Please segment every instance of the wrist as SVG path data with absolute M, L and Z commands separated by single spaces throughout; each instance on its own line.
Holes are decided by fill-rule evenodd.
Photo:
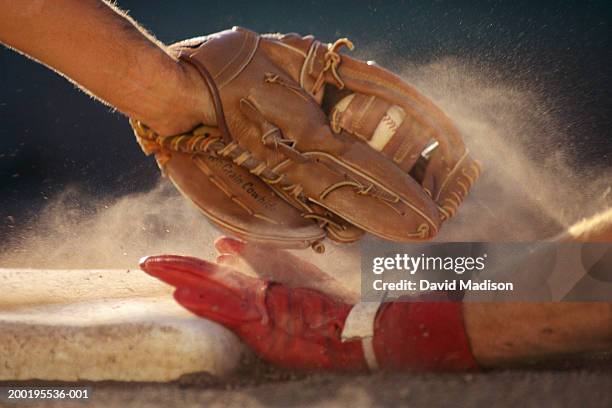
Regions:
M 151 64 L 148 71 L 140 72 L 140 75 L 149 76 L 148 83 L 143 89 L 144 95 L 140 97 L 139 112 L 127 112 L 132 118 L 140 120 L 159 135 L 165 136 L 188 132 L 201 123 L 212 125 L 216 124 L 213 106 L 209 91 L 204 81 L 195 68 L 174 59 L 163 52 L 161 63 Z
M 211 95 L 205 81 L 194 67 L 189 64 L 179 61 L 175 63 L 177 79 L 178 89 L 173 95 L 173 101 L 170 107 L 170 113 L 166 116 L 172 122 L 171 126 L 178 128 L 183 127 L 184 129 L 173 132 L 178 133 L 182 131 L 187 131 L 200 124 L 216 125 L 216 118 Z
M 349 313 L 342 331 L 342 337 L 344 341 L 360 342 L 362 346 L 363 356 L 370 370 L 440 370 L 445 371 L 474 369 L 479 366 L 472 352 L 471 347 L 463 321 L 463 304 L 454 302 L 408 301 L 399 301 L 380 303 L 373 302 L 359 303 L 353 306 Z

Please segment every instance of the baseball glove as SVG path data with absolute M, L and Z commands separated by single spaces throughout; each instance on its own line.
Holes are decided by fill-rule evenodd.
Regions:
M 313 246 L 317 251 L 322 248 L 321 241 L 326 235 L 337 242 L 351 242 L 360 238 L 365 231 L 389 240 L 407 242 L 431 239 L 437 233 L 442 222 L 453 216 L 481 171 L 479 164 L 471 158 L 455 126 L 434 104 L 397 76 L 370 62 L 363 62 L 338 53 L 341 46 L 354 47 L 350 41 L 341 39 L 332 44 L 323 44 L 312 37 L 289 34 L 259 35 L 242 27 L 177 43 L 171 46 L 181 62 L 193 65 L 206 81 L 214 101 L 217 126 L 202 126 L 187 134 L 160 137 L 142 123 L 131 121 L 135 133 L 145 153 L 155 153 L 160 166 L 181 192 L 188 197 L 213 221 L 233 234 L 245 239 L 290 247 Z

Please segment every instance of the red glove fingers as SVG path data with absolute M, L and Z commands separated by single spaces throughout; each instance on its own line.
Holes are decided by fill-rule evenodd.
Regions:
M 280 284 L 269 283 L 199 259 L 179 256 L 156 256 L 142 259 L 139 266 L 146 272 L 176 287 L 175 298 L 181 305 L 197 315 L 220 323 L 232 330 L 239 336 L 263 358 L 278 365 L 290 368 L 312 369 L 347 370 L 355 371 L 366 369 L 359 342 L 342 343 L 340 336 L 344 321 L 350 309 L 349 305 L 336 301 L 316 291 L 302 288 L 292 289 Z
M 212 263 L 197 258 L 171 255 L 161 255 L 163 256 L 147 257 L 140 260 L 140 267 L 149 274 L 177 288 L 174 294 L 175 299 L 182 305 L 197 315 L 211 319 L 232 329 L 242 324 L 261 321 L 265 316 L 265 309 L 264 305 L 267 283 Z
M 141 262 L 141 268 L 148 273 L 176 287 L 175 299 L 193 313 L 225 325 L 239 336 L 263 358 L 280 366 L 296 369 L 318 369 L 348 371 L 363 371 L 374 368 L 411 370 L 432 369 L 451 370 L 473 368 L 477 365 L 471 353 L 464 328 L 461 304 L 442 302 L 389 302 L 380 306 L 370 304 L 368 313 L 352 312 L 365 309 L 351 306 L 314 290 L 302 288 L 294 288 L 249 277 L 228 268 L 194 258 L 175 256 L 145 257 Z M 366 327 L 361 336 L 354 326 Z M 352 338 L 342 340 L 348 332 L 354 333 Z

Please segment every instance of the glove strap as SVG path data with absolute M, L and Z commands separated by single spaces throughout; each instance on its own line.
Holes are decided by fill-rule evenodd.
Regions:
M 372 341 L 374 336 L 374 323 L 378 310 L 380 307 L 380 302 L 360 302 L 353 306 L 347 317 L 341 336 L 342 342 L 358 340 L 361 340 L 365 360 L 370 371 L 377 371 L 379 367 L 374 350 Z
M 233 140 L 225 119 L 225 116 L 221 100 L 218 89 L 212 76 L 201 62 L 191 57 L 183 51 L 179 54 L 178 59 L 191 65 L 196 69 L 204 80 L 208 88 L 213 101 L 216 115 L 217 126 L 221 132 L 224 142 L 229 143 Z

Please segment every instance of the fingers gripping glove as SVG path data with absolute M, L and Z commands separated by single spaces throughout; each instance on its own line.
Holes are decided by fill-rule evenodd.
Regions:
M 372 307 L 354 306 L 343 303 L 315 290 L 300 288 L 292 289 L 284 285 L 250 277 L 224 267 L 195 258 L 176 256 L 155 256 L 141 259 L 141 268 L 148 273 L 176 287 L 175 298 L 181 305 L 197 315 L 218 322 L 233 331 L 263 359 L 285 368 L 311 370 L 362 371 L 378 369 L 407 370 L 462 370 L 478 367 L 471 353 L 463 325 L 461 303 L 394 302 Z
M 171 47 L 183 63 L 193 64 L 210 88 L 217 114 L 217 128 L 203 127 L 187 135 L 159 138 L 142 124 L 133 122 L 136 134 L 146 152 L 154 153 L 175 184 L 218 224 L 246 239 L 296 246 L 315 244 L 325 235 L 339 242 L 354 242 L 366 231 L 386 239 L 405 242 L 431 239 L 438 231 L 442 222 L 453 215 L 480 172 L 478 164 L 470 158 L 458 132 L 448 118 L 428 100 L 398 77 L 379 67 L 339 54 L 342 45 L 353 47 L 347 39 L 331 45 L 322 44 L 311 36 L 285 35 L 259 35 L 240 27 L 215 34 L 178 43 Z M 276 194 L 265 193 L 266 186 Z

